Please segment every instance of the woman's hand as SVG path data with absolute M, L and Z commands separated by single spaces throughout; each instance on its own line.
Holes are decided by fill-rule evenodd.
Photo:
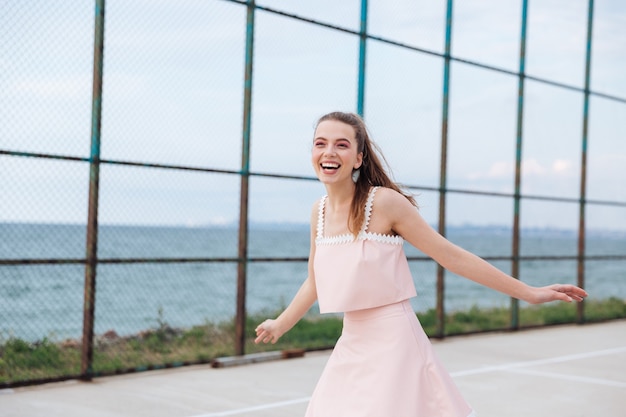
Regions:
M 559 301 L 570 302 L 574 301 L 581 302 L 588 295 L 586 291 L 573 285 L 565 284 L 555 284 L 544 287 L 533 288 L 530 295 L 529 299 L 524 300 L 532 304 L 537 304 L 555 301 Z
M 255 344 L 262 343 L 270 343 L 275 344 L 278 340 L 285 332 L 279 326 L 277 321 L 272 319 L 268 319 L 256 327 L 255 331 L 257 336 L 255 340 Z

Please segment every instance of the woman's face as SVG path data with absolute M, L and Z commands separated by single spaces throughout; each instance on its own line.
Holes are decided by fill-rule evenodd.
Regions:
M 340 121 L 332 120 L 327 120 L 318 124 L 314 136 L 312 152 L 312 163 L 317 176 L 321 182 L 327 184 L 348 181 L 352 182 L 352 175 L 353 169 L 360 168 L 362 161 L 362 153 L 358 151 L 358 145 L 353 127 Z

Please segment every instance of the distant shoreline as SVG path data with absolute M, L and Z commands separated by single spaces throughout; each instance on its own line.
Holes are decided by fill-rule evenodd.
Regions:
M 235 230 L 239 227 L 237 223 L 201 224 L 191 226 L 183 224 L 135 224 L 113 223 L 99 223 L 100 228 L 135 228 L 158 229 L 203 229 L 226 230 Z M 447 232 L 456 234 L 487 233 L 491 235 L 498 234 L 502 235 L 512 233 L 512 227 L 504 225 L 489 225 L 460 224 L 456 225 L 447 225 Z M 310 225 L 306 223 L 262 222 L 250 222 L 248 228 L 253 231 L 278 230 L 290 231 L 309 230 Z M 526 227 L 520 229 L 523 236 L 577 236 L 579 230 L 551 227 Z M 87 227 L 86 223 L 71 223 L 29 222 L 17 221 L 15 222 L 0 222 L 0 226 L 9 225 L 55 227 L 59 226 L 70 227 Z M 589 236 L 614 237 L 618 238 L 626 237 L 626 230 L 600 229 L 586 229 L 585 234 Z M 436 224 L 430 226 L 437 228 Z

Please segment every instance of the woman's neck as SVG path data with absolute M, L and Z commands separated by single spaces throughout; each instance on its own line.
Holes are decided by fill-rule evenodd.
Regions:
M 327 203 L 333 211 L 348 206 L 350 206 L 355 194 L 355 188 L 354 184 L 345 185 L 335 184 L 326 184 L 326 190 L 328 195 L 328 199 Z

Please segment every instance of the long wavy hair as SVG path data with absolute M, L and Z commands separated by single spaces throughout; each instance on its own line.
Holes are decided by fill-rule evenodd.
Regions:
M 321 122 L 331 120 L 341 122 L 351 126 L 354 130 L 357 143 L 357 152 L 363 152 L 362 163 L 359 169 L 360 171 L 358 178 L 355 184 L 355 194 L 351 204 L 350 212 L 348 222 L 348 228 L 356 237 L 365 219 L 365 206 L 371 186 L 380 186 L 390 188 L 402 194 L 417 208 L 417 204 L 413 196 L 402 190 L 400 186 L 392 180 L 388 164 L 378 146 L 371 140 L 364 122 L 362 118 L 358 115 L 353 113 L 339 112 L 331 112 L 321 117 L 316 124 L 316 128 Z

